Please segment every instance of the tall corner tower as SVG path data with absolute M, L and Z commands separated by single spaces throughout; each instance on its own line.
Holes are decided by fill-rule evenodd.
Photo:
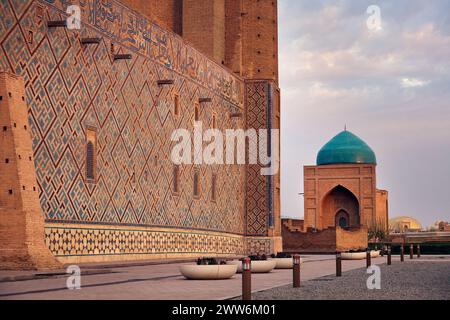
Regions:
M 240 35 L 241 53 L 241 68 L 240 73 L 245 81 L 246 128 L 273 130 L 280 130 L 280 91 L 278 85 L 278 13 L 276 0 L 241 0 L 241 31 Z M 278 252 L 282 251 L 281 228 L 280 172 L 272 176 L 262 176 L 260 173 L 261 165 L 249 165 L 247 172 L 247 235 L 266 236 L 270 241 L 271 248 L 265 251 Z M 259 245 L 257 239 L 250 242 L 253 247 L 250 251 L 257 251 Z M 275 150 L 271 150 L 272 156 Z M 278 160 L 280 155 L 278 150 Z
M 242 75 L 246 79 L 262 79 L 271 80 L 278 84 L 278 9 L 276 0 L 242 0 Z

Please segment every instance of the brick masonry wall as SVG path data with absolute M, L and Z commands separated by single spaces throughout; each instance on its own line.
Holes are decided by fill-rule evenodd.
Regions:
M 77 32 L 62 28 L 48 29 L 46 21 L 66 19 L 64 1 L 36 1 L 26 0 L 18 2 L 0 2 L 1 10 L 5 17 L 0 28 L 0 70 L 20 75 L 24 83 L 36 179 L 36 188 L 43 216 L 46 221 L 45 241 L 60 258 L 77 256 L 90 257 L 97 255 L 128 256 L 131 251 L 140 256 L 147 249 L 135 252 L 128 247 L 112 251 L 103 241 L 115 246 L 123 240 L 124 235 L 117 231 L 105 241 L 99 231 L 111 228 L 128 229 L 138 228 L 146 234 L 142 236 L 134 232 L 127 238 L 130 243 L 156 235 L 161 229 L 172 236 L 155 243 L 156 249 L 164 251 L 164 241 L 177 238 L 178 233 L 198 233 L 206 238 L 200 247 L 178 240 L 177 245 L 184 249 L 177 254 L 196 254 L 216 252 L 214 243 L 218 233 L 223 238 L 231 235 L 243 238 L 246 234 L 246 218 L 256 222 L 252 212 L 246 217 L 245 199 L 246 169 L 241 166 L 206 166 L 200 168 L 201 197 L 194 200 L 192 182 L 195 166 L 182 166 L 180 179 L 181 193 L 177 195 L 171 191 L 173 166 L 169 158 L 171 148 L 170 135 L 175 128 L 192 128 L 194 104 L 201 98 L 211 98 L 213 102 L 200 104 L 200 117 L 205 128 L 210 127 L 215 114 L 218 128 L 246 128 L 245 118 L 229 118 L 231 113 L 244 113 L 244 82 L 184 43 L 181 38 L 160 28 L 116 1 L 107 6 L 103 2 L 85 1 L 81 3 L 83 28 Z M 97 150 L 97 175 L 95 183 L 86 182 L 86 132 L 88 128 L 96 128 Z M 228 247 L 237 254 L 246 250 L 272 250 L 276 245 L 264 226 L 261 237 L 235 242 Z M 218 178 L 216 202 L 210 200 L 210 183 L 213 172 Z M 100 37 L 100 44 L 83 45 L 80 40 L 89 37 Z M 180 96 L 180 116 L 174 114 L 174 94 Z M 156 81 L 165 79 L 175 80 L 171 86 L 157 86 Z M 131 60 L 114 60 L 114 54 L 131 54 Z M 97 247 L 89 247 L 92 241 Z
M 165 1 L 157 0 L 122 0 L 124 4 L 128 5 L 131 8 L 143 15 L 147 16 L 148 18 L 167 30 L 177 33 L 181 35 L 182 26 L 181 13 L 181 6 L 182 0 L 163 0 Z
M 225 22 L 226 27 L 225 34 L 225 65 L 238 75 L 242 75 L 241 70 L 242 72 L 242 18 L 241 14 L 243 11 L 242 4 L 242 0 L 225 0 Z
M 376 193 L 376 219 L 375 223 L 379 224 L 384 227 L 386 231 L 389 229 L 389 218 L 388 197 L 388 191 L 384 190 L 377 190 Z
M 367 227 L 358 228 L 347 230 L 340 228 L 336 228 L 336 247 L 338 251 L 357 250 L 362 250 L 368 248 L 368 231 Z
M 225 0 L 183 0 L 183 39 L 191 43 L 202 52 L 220 64 L 225 64 Z
M 277 1 L 269 0 L 243 0 L 242 17 L 242 76 L 247 79 L 269 79 L 278 83 L 278 18 Z M 235 48 L 226 48 L 232 50 Z
M 368 245 L 367 232 L 367 228 L 361 228 L 350 230 L 345 230 L 341 228 L 330 228 L 314 232 L 303 232 L 293 231 L 287 226 L 283 224 L 282 229 L 283 247 L 283 251 L 288 252 L 326 253 L 333 253 L 337 251 L 344 251 L 361 249 L 365 249 Z
M 30 131 L 30 126 L 28 122 L 28 109 L 25 99 L 25 90 L 23 81 L 18 76 L 0 71 L 0 125 L 1 129 L 0 144 L 0 176 L 2 181 L 0 187 L 0 269 L 31 269 L 60 267 L 44 243 L 44 220 L 41 212 L 35 175 L 33 154 Z
M 305 213 L 305 228 L 312 227 L 320 229 L 331 227 L 330 219 L 326 220 L 326 214 L 323 201 L 328 194 L 337 187 L 341 186 L 353 194 L 358 201 L 359 207 L 360 224 L 367 226 L 374 219 L 376 210 L 376 167 L 373 165 L 367 165 L 351 164 L 349 165 L 306 166 L 304 167 Z

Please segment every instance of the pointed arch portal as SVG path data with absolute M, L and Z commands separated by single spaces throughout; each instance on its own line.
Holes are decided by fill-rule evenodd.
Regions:
M 325 228 L 339 226 L 343 228 L 358 227 L 360 226 L 359 201 L 353 193 L 343 186 L 339 185 L 334 188 L 323 198 L 322 207 L 322 226 Z

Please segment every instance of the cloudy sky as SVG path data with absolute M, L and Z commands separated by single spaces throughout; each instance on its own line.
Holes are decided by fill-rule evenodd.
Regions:
M 384 1 L 344 0 L 279 0 L 280 66 L 280 79 L 283 97 L 282 112 L 282 216 L 287 217 L 303 218 L 303 197 L 297 194 L 303 192 L 302 165 L 315 164 L 317 152 L 332 137 L 343 130 L 344 126 L 367 142 L 377 154 L 378 166 L 378 188 L 390 190 L 390 217 L 405 215 L 417 217 L 426 227 L 439 219 L 450 220 L 450 0 L 388 0 Z M 380 7 L 381 21 L 380 29 L 375 24 L 366 25 L 370 15 L 366 11 L 371 4 Z

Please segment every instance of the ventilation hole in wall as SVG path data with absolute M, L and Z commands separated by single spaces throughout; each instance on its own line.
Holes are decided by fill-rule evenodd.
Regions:
M 18 158 L 21 159 L 21 155 L 18 155 Z
M 26 190 L 26 187 L 24 186 L 21 188 L 24 190 Z
M 11 196 L 13 194 L 13 190 L 10 189 L 8 192 Z
M 32 157 L 30 155 L 29 160 L 30 161 L 32 161 Z
M 257 53 L 260 54 L 261 54 L 261 51 L 258 50 Z
M 8 94 L 11 99 L 12 95 L 10 91 Z
M 261 20 L 261 17 L 259 16 L 256 18 L 259 20 Z
M 262 72 L 261 71 L 261 69 L 258 69 L 258 73 Z
M 260 38 L 261 36 L 261 34 L 257 34 L 257 37 Z
M 15 122 L 14 125 L 15 129 L 17 126 Z
M 34 185 L 33 190 L 34 191 L 36 191 L 36 187 Z
M 0 101 L 4 100 L 3 99 L 3 96 L 0 96 Z
M 9 159 L 5 159 L 5 163 L 8 164 L 9 163 Z
M 24 124 L 24 129 L 27 130 L 27 126 L 25 125 Z
M 23 95 L 22 97 L 22 101 L 25 101 L 25 97 Z
M 3 131 L 7 131 L 7 126 L 4 126 L 3 129 Z

